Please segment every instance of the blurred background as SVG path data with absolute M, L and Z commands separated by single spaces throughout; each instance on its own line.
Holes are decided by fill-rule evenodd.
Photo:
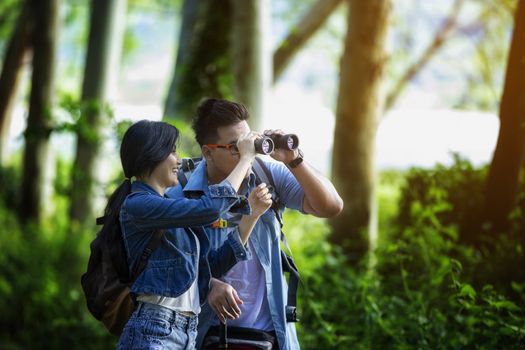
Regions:
M 327 221 L 286 211 L 284 228 L 304 282 L 300 289 L 298 333 L 303 349 L 525 349 L 525 0 L 66 0 L 1 0 L 0 13 L 0 349 L 112 349 L 116 342 L 88 312 L 79 282 L 89 255 L 89 244 L 98 231 L 94 218 L 101 216 L 107 197 L 122 180 L 118 148 L 123 133 L 132 122 L 142 119 L 164 120 L 177 126 L 184 134 L 179 147 L 185 157 L 200 155 L 189 125 L 197 104 L 204 97 L 227 98 L 249 106 L 252 130 L 279 129 L 298 134 L 306 160 L 332 180 L 346 204 L 341 216 Z

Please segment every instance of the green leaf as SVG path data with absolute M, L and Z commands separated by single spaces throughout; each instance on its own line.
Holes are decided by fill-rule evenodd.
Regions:
M 476 296 L 476 292 L 470 284 L 463 284 L 459 293 L 459 296 L 462 297 L 467 297 L 471 299 L 472 300 L 474 300 Z

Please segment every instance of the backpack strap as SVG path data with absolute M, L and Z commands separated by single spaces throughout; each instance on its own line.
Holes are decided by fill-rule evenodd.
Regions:
M 282 212 L 284 207 L 281 201 L 279 194 L 276 190 L 275 183 L 272 175 L 268 168 L 262 159 L 258 157 L 255 157 L 255 160 L 252 165 L 253 170 L 256 176 L 256 183 L 257 185 L 263 182 L 266 183 L 269 190 L 272 195 L 273 204 L 272 204 L 271 208 L 274 212 L 279 223 L 282 229 L 283 224 L 282 217 Z M 280 237 L 283 238 L 283 236 Z
M 183 158 L 181 162 L 180 170 L 183 170 L 178 172 L 178 181 L 181 186 L 183 190 L 185 186 L 186 186 L 191 175 L 195 169 L 202 160 L 202 157 L 195 157 L 193 158 Z
M 301 282 L 299 273 L 296 265 L 292 257 L 288 255 L 283 251 L 281 249 L 281 256 L 282 268 L 284 272 L 288 272 L 289 274 L 288 289 L 286 310 L 286 318 L 287 322 L 298 322 L 296 310 L 297 302 L 297 292 L 300 282 Z
M 164 236 L 165 230 L 157 230 L 153 232 L 153 233 L 138 262 L 133 271 L 131 277 L 133 283 L 140 273 L 144 270 L 149 259 L 151 255 L 159 245 L 163 236 Z
M 258 157 L 256 157 L 253 163 L 253 169 L 256 176 L 256 183 L 259 184 L 265 182 L 268 186 L 272 196 L 273 203 L 271 209 L 273 210 L 281 228 L 281 240 L 291 255 L 286 254 L 283 250 L 280 251 L 281 255 L 282 270 L 289 273 L 288 290 L 286 310 L 286 316 L 287 322 L 298 322 L 296 311 L 297 299 L 297 292 L 300 281 L 300 276 L 292 255 L 291 249 L 282 230 L 283 225 L 282 214 L 284 206 L 281 202 L 280 197 L 276 189 L 272 174 L 262 159 Z

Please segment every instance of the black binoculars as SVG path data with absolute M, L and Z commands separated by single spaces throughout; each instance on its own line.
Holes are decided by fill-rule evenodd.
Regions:
M 255 140 L 254 143 L 256 153 L 263 154 L 267 155 L 272 153 L 274 149 L 274 144 L 273 140 L 269 137 L 263 137 Z
M 265 136 L 259 139 L 255 140 L 255 149 L 257 153 L 262 154 L 271 154 L 275 148 L 281 149 L 294 150 L 299 146 L 299 140 L 296 134 L 288 134 L 282 135 L 272 134 L 274 135 Z
M 282 135 L 274 134 L 269 136 L 275 144 L 275 148 L 281 149 L 294 150 L 299 146 L 299 140 L 296 134 L 288 134 Z

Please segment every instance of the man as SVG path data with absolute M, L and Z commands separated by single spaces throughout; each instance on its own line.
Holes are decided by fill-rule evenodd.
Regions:
M 228 326 L 254 328 L 275 334 L 279 349 L 300 349 L 294 323 L 287 323 L 285 313 L 287 301 L 287 289 L 282 270 L 280 250 L 280 225 L 274 213 L 269 209 L 258 221 L 248 242 L 248 248 L 251 255 L 250 259 L 234 266 L 226 275 L 222 281 L 212 280 L 210 296 L 199 317 L 199 331 L 197 342 L 199 348 L 210 326 L 219 324 L 219 318 L 228 319 Z M 221 182 L 231 171 L 240 159 L 235 145 L 238 139 L 251 131 L 247 122 L 249 115 L 244 105 L 224 100 L 209 99 L 202 102 L 198 108 L 192 125 L 203 155 L 203 161 L 197 166 L 183 190 L 179 187 L 172 190 L 169 196 L 196 195 L 205 193 L 208 185 Z M 343 203 L 333 185 L 304 161 L 302 153 L 298 149 L 290 150 L 276 149 L 270 156 L 279 162 L 264 162 L 271 174 L 281 201 L 286 207 L 319 217 L 329 217 L 337 215 L 342 209 Z M 231 227 L 208 227 L 207 231 L 212 245 L 221 245 Z M 247 195 L 256 185 L 254 172 L 249 170 L 239 192 Z M 240 219 L 232 214 L 225 218 L 229 226 Z M 284 134 L 279 130 L 266 130 L 265 135 Z

